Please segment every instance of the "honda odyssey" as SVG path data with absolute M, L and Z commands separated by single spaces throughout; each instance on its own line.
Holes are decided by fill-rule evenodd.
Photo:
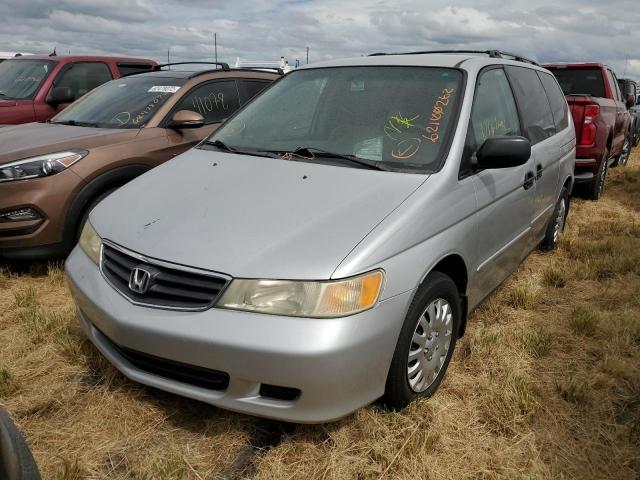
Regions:
M 294 422 L 323 422 L 340 418 L 381 397 L 391 408 L 401 408 L 415 398 L 432 396 L 442 381 L 458 338 L 464 334 L 468 314 L 520 264 L 533 248 L 553 249 L 566 222 L 575 161 L 575 133 L 564 97 L 554 76 L 528 59 L 496 51 L 383 54 L 310 65 L 287 74 L 239 112 L 198 147 L 137 178 L 99 204 L 90 215 L 66 268 L 81 325 L 95 345 L 127 378 L 230 410 Z

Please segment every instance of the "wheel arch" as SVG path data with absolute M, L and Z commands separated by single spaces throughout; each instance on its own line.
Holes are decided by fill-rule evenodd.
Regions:
M 449 277 L 456 285 L 460 295 L 462 316 L 458 334 L 458 338 L 462 337 L 466 329 L 468 310 L 467 290 L 468 284 L 468 269 L 464 260 L 460 254 L 456 253 L 449 253 L 437 261 L 427 272 L 421 280 L 420 287 L 424 284 L 429 274 L 433 272 L 439 272 Z
M 114 168 L 88 181 L 76 195 L 73 199 L 66 214 L 64 233 L 64 241 L 67 245 L 71 245 L 74 241 L 76 232 L 80 226 L 79 223 L 85 214 L 87 206 L 92 200 L 106 191 L 113 188 L 117 188 L 132 180 L 150 169 L 149 165 L 138 164 Z

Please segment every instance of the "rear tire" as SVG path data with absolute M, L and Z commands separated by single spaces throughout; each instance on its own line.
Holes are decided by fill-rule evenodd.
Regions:
M 631 151 L 632 146 L 632 142 L 631 133 L 629 132 L 625 137 L 621 153 L 616 158 L 612 164 L 611 167 L 625 166 L 628 162 Z
M 561 192 L 560 197 L 557 202 L 552 216 L 547 225 L 544 238 L 540 244 L 540 249 L 544 251 L 549 251 L 554 249 L 557 245 L 565 226 L 570 204 L 569 194 L 567 189 L 564 186 Z
M 430 397 L 435 393 L 444 377 L 455 347 L 461 320 L 461 301 L 457 286 L 450 277 L 439 272 L 431 272 L 416 294 L 407 314 L 399 336 L 387 378 L 383 402 L 392 409 L 401 409 L 416 398 Z
M 596 201 L 604 194 L 606 176 L 608 169 L 608 164 L 607 151 L 602 160 L 601 165 L 596 175 L 590 184 L 588 184 L 587 194 L 589 199 Z

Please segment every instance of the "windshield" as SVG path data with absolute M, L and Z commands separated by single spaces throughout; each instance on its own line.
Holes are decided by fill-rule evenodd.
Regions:
M 176 92 L 180 89 L 185 80 L 177 78 L 166 78 L 154 76 L 144 76 L 140 77 L 126 77 L 111 81 L 94 90 L 65 109 L 53 119 L 51 123 L 64 123 L 105 128 L 141 128 L 151 119 L 162 105 Z
M 313 151 L 353 157 L 377 162 L 386 169 L 404 169 L 437 170 L 450 130 L 453 126 L 460 97 L 462 75 L 458 70 L 443 68 L 405 67 L 341 67 L 294 71 L 275 84 L 229 121 L 210 138 L 209 142 L 221 142 L 230 150 L 286 152 L 306 151 L 300 155 L 282 155 L 288 159 L 309 159 Z
M 40 85 L 52 70 L 56 62 L 44 60 L 21 60 L 8 60 L 0 63 L 0 99 L 32 99 L 35 95 Z
M 602 70 L 598 68 L 575 68 L 571 69 L 553 68 L 548 68 L 556 77 L 565 95 L 588 95 L 596 97 L 606 97 L 602 73 Z

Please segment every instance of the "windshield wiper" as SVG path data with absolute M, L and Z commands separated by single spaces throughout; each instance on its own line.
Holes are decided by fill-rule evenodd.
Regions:
M 299 158 L 311 160 L 315 158 L 329 158 L 343 161 L 369 169 L 383 171 L 388 171 L 392 170 L 381 162 L 366 159 L 352 155 L 342 154 L 331 152 L 314 147 L 298 147 L 292 151 L 269 151 L 269 153 L 275 153 L 279 155 L 290 155 L 299 157 Z
M 92 127 L 98 127 L 98 125 L 94 123 L 88 122 L 84 122 L 72 120 L 67 120 L 65 121 L 60 121 L 50 122 L 53 124 L 66 125 L 71 126 Z
M 262 151 L 258 150 L 248 150 L 239 149 L 234 147 L 230 147 L 220 140 L 211 141 L 209 140 L 205 140 L 200 144 L 203 145 L 213 146 L 225 152 L 242 155 L 248 155 L 265 157 L 267 152 Z

